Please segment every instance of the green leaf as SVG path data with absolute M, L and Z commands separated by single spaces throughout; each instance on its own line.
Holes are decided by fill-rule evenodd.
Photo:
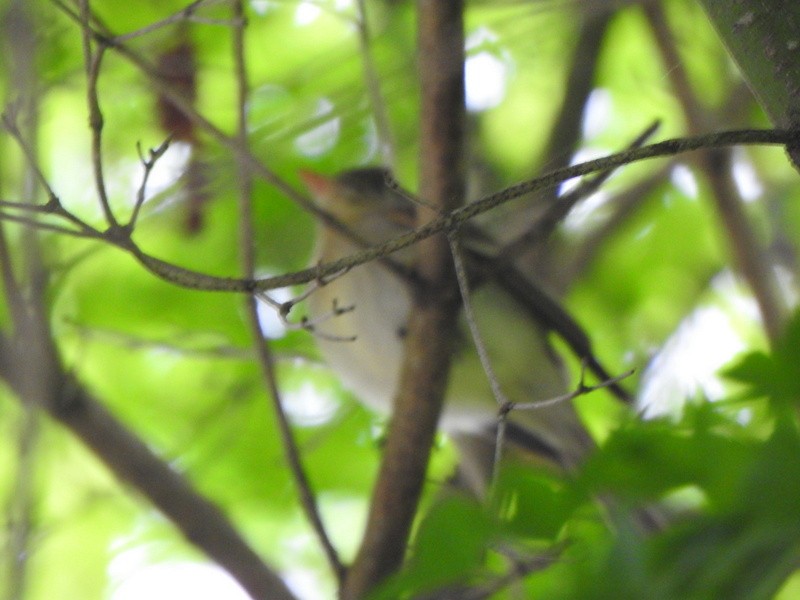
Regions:
M 509 465 L 502 468 L 496 485 L 495 502 L 499 518 L 509 532 L 522 537 L 552 539 L 557 535 L 580 502 L 574 493 L 563 480 L 547 473 L 517 465 Z
M 724 372 L 726 376 L 745 385 L 745 392 L 753 398 L 768 397 L 778 409 L 783 405 L 796 405 L 800 400 L 800 380 L 797 376 L 797 366 L 800 362 L 800 311 L 789 321 L 783 334 L 771 352 L 753 352 L 746 355 L 735 365 Z
M 475 580 L 479 567 L 483 564 L 489 543 L 496 531 L 495 525 L 481 506 L 474 500 L 455 494 L 436 502 L 420 523 L 408 566 L 371 597 L 377 599 L 415 597 L 421 593 L 443 587 L 465 585 Z

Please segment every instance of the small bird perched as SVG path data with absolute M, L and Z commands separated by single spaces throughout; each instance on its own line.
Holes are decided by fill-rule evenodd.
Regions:
M 325 360 L 351 391 L 371 409 L 383 413 L 390 412 L 403 358 L 406 326 L 412 303 L 411 283 L 384 261 L 374 261 L 356 267 L 316 289 L 308 299 L 309 316 L 319 331 L 316 341 Z M 516 404 L 549 400 L 567 393 L 566 371 L 547 340 L 547 330 L 558 327 L 580 347 L 595 371 L 606 376 L 589 352 L 584 332 L 553 301 L 513 269 L 498 266 L 477 247 L 486 246 L 487 240 L 476 228 L 464 226 L 461 238 L 471 277 L 477 284 L 470 296 L 475 319 L 497 378 L 507 398 Z M 452 365 L 441 426 L 457 444 L 462 455 L 462 476 L 473 491 L 483 494 L 490 477 L 498 407 L 462 314 L 460 321 L 460 334 Z M 377 245 L 415 228 L 417 204 L 409 196 L 389 185 L 388 172 L 377 167 L 346 171 L 332 178 L 305 171 L 301 177 L 318 203 L 368 245 Z M 533 450 L 541 459 L 567 469 L 575 467 L 595 445 L 569 400 L 510 412 L 507 441 Z M 332 261 L 358 252 L 363 246 L 343 233 L 321 225 L 314 260 L 319 263 Z M 414 268 L 415 250 L 413 245 L 389 256 L 390 260 L 407 269 Z

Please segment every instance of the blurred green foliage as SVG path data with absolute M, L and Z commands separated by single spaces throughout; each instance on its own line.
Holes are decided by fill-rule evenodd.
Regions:
M 695 190 L 667 170 L 605 234 L 570 280 L 558 282 L 569 307 L 592 335 L 598 354 L 617 371 L 638 369 L 626 385 L 640 391 L 660 368 L 671 378 L 662 353 L 698 308 L 712 308 L 730 322 L 746 354 L 727 369 L 724 393 L 709 404 L 700 385 L 672 400 L 692 399 L 680 411 L 643 423 L 621 415 L 603 391 L 579 401 L 588 425 L 605 443 L 580 473 L 566 477 L 511 465 L 502 474 L 491 506 L 439 491 L 456 460 L 446 439 L 435 451 L 425 503 L 407 568 L 375 594 L 380 598 L 412 597 L 442 586 L 487 585 L 515 571 L 496 598 L 794 598 L 800 585 L 795 574 L 800 536 L 800 444 L 796 420 L 800 356 L 800 319 L 793 320 L 784 338 L 768 351 L 751 299 L 719 284 L 732 271 L 728 246 L 703 173 L 681 156 Z M 317 598 L 333 597 L 334 584 L 302 514 L 253 352 L 239 296 L 182 289 L 157 279 L 117 249 L 57 233 L 40 232 L 42 254 L 50 275 L 47 293 L 50 321 L 67 365 L 110 409 L 232 516 L 237 526 L 273 566 L 314 576 Z M 246 57 L 251 92 L 246 106 L 252 153 L 293 186 L 302 167 L 327 172 L 382 162 L 374 104 L 385 101 L 399 180 L 414 189 L 418 148 L 414 5 L 369 0 L 370 54 L 381 90 L 365 85 L 365 57 L 358 43 L 354 2 L 253 1 L 247 4 Z M 6 388 L 0 406 L 0 507 L 11 531 L 13 501 L 23 480 L 31 485 L 26 599 L 109 597 L 115 585 L 137 571 L 123 562 L 138 551 L 138 565 L 201 558 L 140 498 L 116 482 L 74 438 L 44 419 L 36 432 L 31 471 L 21 471 L 21 434 L 27 416 Z M 562 106 L 575 38 L 596 9 L 592 2 L 476 2 L 468 5 L 467 34 L 484 40 L 469 51 L 470 58 L 487 51 L 508 67 L 499 105 L 470 114 L 470 150 L 476 195 L 532 176 L 558 157 L 545 156 L 553 118 Z M 355 554 L 380 454 L 381 418 L 367 413 L 318 362 L 311 335 L 279 326 L 272 331 L 286 403 L 326 522 L 346 560 Z M 100 227 L 103 223 L 94 190 L 79 26 L 49 1 L 3 2 L 2 10 L 20 9 L 34 30 L 34 93 L 24 97 L 9 49 L 0 83 L 7 102 L 33 102 L 36 118 L 28 122 L 44 175 L 67 208 Z M 175 143 L 155 169 L 135 239 L 150 254 L 189 268 L 227 277 L 239 274 L 236 160 L 229 151 L 201 129 L 192 155 L 206 164 L 204 226 L 191 236 L 185 229 L 187 148 Z M 575 149 L 581 156 L 620 150 L 656 118 L 663 122 L 659 136 L 682 135 L 686 122 L 667 75 L 676 65 L 664 64 L 640 6 L 621 7 L 605 34 L 588 115 Z M 156 94 L 139 69 L 109 50 L 99 78 L 105 174 L 113 208 L 122 221 L 130 214 L 142 172 L 135 146 L 156 147 L 166 138 L 155 113 Z M 150 62 L 186 35 L 197 52 L 198 111 L 229 135 L 235 131 L 236 107 L 229 6 L 211 2 L 191 22 L 166 26 L 130 39 L 130 47 Z M 687 0 L 665 2 L 666 13 L 697 100 L 719 128 L 765 123 L 699 8 Z M 787 289 L 793 289 L 798 241 L 797 176 L 776 149 L 736 152 L 736 164 L 750 172 L 762 192 L 745 208 L 779 258 Z M 274 274 L 301 268 L 309 261 L 315 233 L 313 219 L 272 186 L 257 180 L 252 193 L 258 274 Z M 557 260 L 577 256 L 588 240 L 614 220 L 615 199 L 669 165 L 665 160 L 620 170 L 587 217 L 562 227 L 553 240 Z M 96 0 L 90 7 L 114 33 L 124 34 L 160 21 L 184 8 L 186 2 Z M 0 198 L 27 199 L 27 166 L 11 137 L 0 135 Z M 674 527 L 647 537 L 635 526 L 637 506 L 662 500 L 678 515 Z M 0 535 L 3 562 L 14 566 L 10 536 Z M 22 241 L 23 228 L 3 223 L 12 242 Z

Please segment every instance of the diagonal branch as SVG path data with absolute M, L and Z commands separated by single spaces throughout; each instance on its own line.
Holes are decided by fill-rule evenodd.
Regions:
M 185 478 L 152 452 L 143 441 L 121 423 L 98 402 L 89 391 L 67 373 L 59 362 L 46 325 L 37 321 L 35 315 L 25 323 L 17 324 L 21 334 L 13 339 L 0 335 L 0 377 L 8 383 L 26 406 L 42 408 L 71 431 L 121 480 L 131 485 L 174 523 L 187 539 L 228 571 L 255 598 L 279 598 L 289 600 L 294 598 L 278 575 L 266 566 L 236 530 L 219 507 L 198 493 Z
M 774 342 L 781 334 L 788 310 L 785 300 L 781 297 L 780 290 L 771 261 L 744 208 L 743 200 L 733 180 L 731 154 L 727 149 L 710 149 L 695 156 L 695 163 L 706 175 L 718 217 L 721 221 L 728 238 L 728 244 L 736 265 L 748 284 L 757 303 L 768 337 Z M 695 134 L 702 129 L 707 117 L 694 94 L 671 34 L 666 24 L 666 16 L 660 5 L 652 4 L 644 8 L 656 41 L 665 63 L 670 66 L 668 76 L 685 115 L 690 133 Z
M 344 258 L 295 272 L 261 279 L 247 279 L 213 276 L 172 264 L 147 254 L 128 238 L 106 240 L 131 253 L 150 272 L 160 278 L 183 287 L 208 291 L 254 293 L 320 280 L 373 260 L 387 256 L 439 233 L 451 230 L 459 225 L 529 192 L 551 187 L 570 179 L 593 173 L 606 171 L 643 160 L 676 155 L 697 150 L 735 145 L 788 145 L 800 143 L 800 131 L 775 129 L 771 130 L 740 130 L 726 131 L 685 138 L 676 138 L 621 152 L 556 170 L 538 178 L 517 184 L 433 219 L 413 231 Z

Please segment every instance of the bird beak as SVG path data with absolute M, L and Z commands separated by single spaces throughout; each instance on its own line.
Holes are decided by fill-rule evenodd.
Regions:
M 301 170 L 299 173 L 300 178 L 311 194 L 318 200 L 326 200 L 331 197 L 335 184 L 335 179 L 307 170 Z

